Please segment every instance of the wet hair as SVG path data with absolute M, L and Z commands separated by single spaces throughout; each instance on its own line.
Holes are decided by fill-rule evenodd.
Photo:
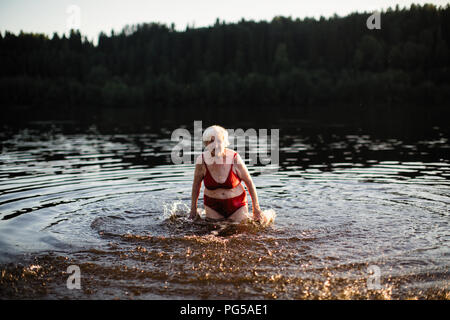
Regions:
M 208 142 L 210 142 L 212 137 L 220 138 L 224 143 L 224 144 L 226 148 L 229 144 L 230 145 L 228 137 L 228 133 L 226 129 L 222 127 L 217 125 L 213 125 L 205 129 L 205 130 L 202 137 L 202 139 L 205 146 Z

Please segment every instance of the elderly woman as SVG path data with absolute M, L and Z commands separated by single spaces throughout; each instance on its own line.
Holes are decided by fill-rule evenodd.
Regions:
M 238 222 L 249 219 L 248 207 L 246 191 L 240 181 L 244 181 L 252 199 L 252 203 L 253 219 L 257 221 L 261 219 L 262 212 L 259 205 L 257 193 L 254 184 L 245 164 L 237 152 L 226 148 L 229 144 L 228 137 L 228 132 L 222 127 L 216 125 L 208 128 L 204 131 L 203 140 L 206 150 L 197 158 L 196 163 L 192 189 L 192 200 L 190 218 L 194 219 L 198 217 L 197 204 L 202 182 L 203 181 L 205 186 L 204 195 L 204 202 L 206 218 L 216 220 L 227 219 Z

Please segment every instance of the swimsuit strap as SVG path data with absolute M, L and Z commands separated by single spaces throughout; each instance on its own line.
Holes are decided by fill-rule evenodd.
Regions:
M 202 159 L 204 164 L 206 168 L 207 174 L 209 173 L 211 176 L 211 173 L 209 171 L 208 166 L 204 158 L 203 152 L 202 154 Z M 213 179 L 215 182 L 214 178 Z
M 235 152 L 233 157 L 232 168 L 234 164 L 235 159 L 236 161 L 237 152 Z M 231 169 L 231 173 L 234 173 L 236 177 L 240 180 L 241 180 L 241 179 L 237 172 L 235 174 Z

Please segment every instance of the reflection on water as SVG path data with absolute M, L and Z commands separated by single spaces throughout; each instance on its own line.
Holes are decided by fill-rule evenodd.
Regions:
M 56 128 L 52 130 L 26 130 L 2 133 L 0 163 L 0 298 L 178 298 L 211 299 L 219 298 L 250 299 L 271 298 L 294 299 L 428 298 L 449 299 L 449 239 L 450 165 L 448 136 L 441 128 L 434 128 L 433 135 L 412 141 L 390 138 L 381 138 L 358 132 L 285 129 L 280 130 L 280 169 L 275 172 L 261 174 L 257 166 L 249 168 L 254 177 L 263 209 L 274 209 L 278 215 L 275 224 L 263 227 L 256 224 L 238 225 L 201 221 L 194 224 L 188 220 L 193 165 L 171 165 L 171 130 L 138 134 L 100 134 L 93 129 L 87 132 L 66 134 Z M 82 290 L 66 289 L 67 267 L 73 264 L 80 266 Z M 373 264 L 381 270 L 381 290 L 367 289 L 368 269 Z

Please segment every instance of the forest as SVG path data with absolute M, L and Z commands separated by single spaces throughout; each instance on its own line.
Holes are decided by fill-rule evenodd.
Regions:
M 69 119 L 103 110 L 140 108 L 148 110 L 193 110 L 197 108 L 234 109 L 274 107 L 280 109 L 299 110 L 318 107 L 344 111 L 350 108 L 375 108 L 380 105 L 395 107 L 421 108 L 446 107 L 450 101 L 449 45 L 450 41 L 450 5 L 443 7 L 412 5 L 408 8 L 390 8 L 381 12 L 381 29 L 368 29 L 365 22 L 371 13 L 353 13 L 343 17 L 335 15 L 329 18 L 297 18 L 277 16 L 270 21 L 251 21 L 242 19 L 235 23 L 227 23 L 218 19 L 213 26 L 199 28 L 187 27 L 180 32 L 172 25 L 153 23 L 125 26 L 120 33 L 100 34 L 96 45 L 74 29 L 69 35 L 22 33 L 16 35 L 7 31 L 0 35 L 0 99 L 2 119 L 16 118 L 26 113 L 30 119 Z

